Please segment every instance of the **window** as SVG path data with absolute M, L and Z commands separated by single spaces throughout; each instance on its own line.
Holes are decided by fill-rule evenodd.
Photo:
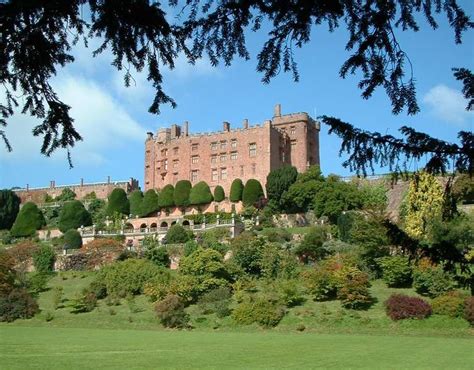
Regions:
M 198 178 L 198 172 L 197 170 L 193 170 L 192 172 L 191 170 L 191 182 L 196 182 Z
M 217 155 L 213 155 L 212 157 L 211 155 L 211 163 L 213 164 L 217 163 Z
M 212 181 L 218 181 L 218 170 L 216 169 L 212 169 Z
M 256 172 L 256 165 L 257 164 L 253 163 L 251 169 L 252 167 L 252 174 L 255 174 Z
M 179 160 L 173 160 L 173 167 L 174 169 L 178 168 L 179 164 Z
M 293 135 L 294 135 L 296 131 L 295 126 L 291 126 L 290 129 L 290 134 Z
M 217 150 L 218 147 L 217 142 L 212 142 L 211 145 L 211 150 Z
M 296 146 L 296 140 L 292 140 L 291 143 L 291 150 L 295 150 Z
M 166 158 L 163 163 L 164 163 L 164 170 L 167 171 L 168 169 L 168 161 Z
M 227 155 L 225 154 L 221 154 L 220 156 L 220 160 L 221 162 L 225 162 L 227 159 Z
M 199 156 L 197 155 L 195 155 L 191 157 L 191 160 L 192 164 L 197 164 L 199 161 Z
M 179 148 L 177 147 L 176 146 L 173 150 L 174 155 L 177 155 L 179 152 Z
M 237 160 L 238 154 L 237 156 L 237 152 L 231 152 L 230 157 L 230 159 L 234 161 L 235 160 Z
M 223 140 L 225 141 L 221 141 L 220 144 L 220 148 L 222 149 L 226 149 L 227 145 L 227 141 Z
M 237 148 L 237 141 L 236 139 L 232 139 L 231 142 L 231 147 L 233 148 Z
M 244 167 L 242 164 L 240 167 L 240 176 L 243 176 L 244 174 Z
M 256 143 L 250 143 L 249 146 L 249 156 L 251 157 L 255 157 L 256 155 Z
M 192 147 L 192 151 L 197 151 L 198 149 L 198 144 L 196 143 L 197 144 L 192 144 L 191 149 Z
M 163 157 L 166 157 L 167 155 L 168 150 L 166 149 L 162 149 L 161 153 Z
M 220 171 L 220 176 L 221 180 L 226 180 L 227 178 L 227 169 L 225 168 L 221 168 Z

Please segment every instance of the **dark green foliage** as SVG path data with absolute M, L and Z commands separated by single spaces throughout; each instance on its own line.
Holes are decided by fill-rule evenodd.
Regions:
M 328 251 L 324 248 L 323 244 L 328 240 L 329 235 L 329 231 L 327 227 L 323 226 L 313 226 L 308 233 L 306 233 L 303 239 L 300 243 L 295 250 L 296 255 L 303 261 L 306 263 L 309 261 L 314 261 L 322 259 L 328 254 Z
M 106 203 L 104 200 L 100 199 L 94 199 L 92 200 L 91 200 L 88 206 L 88 210 L 91 215 L 93 223 L 97 225 L 99 225 L 105 221 L 106 215 Z
M 471 297 L 466 298 L 465 302 L 464 313 L 464 318 L 469 322 L 471 326 L 474 326 L 474 298 L 473 296 L 469 296 Z
M 297 169 L 292 166 L 286 165 L 278 169 L 272 171 L 267 175 L 266 184 L 267 197 L 270 203 L 271 207 L 277 210 L 283 210 L 283 200 L 287 191 L 288 191 L 291 185 L 296 181 L 298 174 Z
M 277 301 L 270 297 L 262 296 L 250 296 L 242 302 L 238 304 L 232 313 L 232 318 L 238 323 L 244 325 L 248 325 L 255 323 L 267 328 L 277 326 L 285 314 L 285 308 Z
M 202 295 L 199 299 L 197 304 L 203 314 L 211 314 L 215 313 L 217 317 L 222 318 L 230 315 L 231 311 L 229 307 L 230 303 L 231 293 L 230 289 L 226 287 L 218 287 Z
M 158 199 L 158 207 L 161 209 L 166 209 L 172 207 L 175 205 L 173 197 L 174 197 L 174 189 L 173 185 L 169 184 L 168 184 L 159 192 Z
M 158 266 L 168 268 L 170 265 L 170 259 L 169 255 L 167 251 L 164 247 L 154 247 L 150 248 L 147 248 L 145 252 L 145 258 L 151 261 Z
M 281 302 L 288 307 L 293 307 L 302 304 L 305 300 L 299 281 L 294 279 L 291 280 L 287 279 L 282 280 L 277 280 L 276 289 L 278 293 Z
M 11 322 L 17 319 L 27 319 L 32 317 L 39 311 L 39 307 L 37 303 L 27 291 L 23 289 L 15 288 L 8 293 L 4 295 L 0 295 L 0 321 L 7 322 Z
M 28 275 L 27 284 L 27 289 L 30 294 L 35 297 L 37 297 L 39 293 L 43 292 L 47 290 L 47 284 L 52 274 L 37 272 Z
M 46 245 L 42 245 L 39 249 L 34 252 L 33 257 L 33 262 L 36 272 L 39 273 L 47 274 L 52 272 L 54 268 L 54 264 L 56 259 L 56 256 L 54 251 L 50 246 Z
M 60 195 L 55 198 L 55 201 L 62 202 L 71 201 L 75 199 L 76 197 L 76 193 L 69 188 L 64 188 L 61 193 Z
M 464 313 L 465 296 L 456 291 L 452 291 L 437 297 L 433 299 L 431 303 L 433 312 L 433 314 L 444 315 L 451 317 L 462 317 Z
M 219 185 L 217 185 L 214 190 L 214 201 L 218 202 L 222 202 L 225 198 L 225 193 L 223 187 Z
M 82 238 L 80 234 L 77 230 L 71 229 L 65 233 L 63 237 L 64 243 L 64 249 L 78 249 L 82 247 Z
M 392 294 L 389 298 L 385 303 L 386 312 L 389 317 L 393 320 L 410 319 L 422 319 L 427 317 L 431 315 L 432 311 L 431 307 L 428 302 L 420 298 L 416 297 L 412 297 L 400 294 Z
M 72 309 L 71 312 L 76 314 L 79 313 L 91 312 L 96 307 L 97 303 L 97 297 L 94 291 L 88 289 L 84 289 L 79 293 L 71 300 L 70 305 Z
M 125 191 L 120 188 L 115 188 L 108 197 L 108 201 L 107 206 L 106 213 L 108 216 L 112 216 L 116 213 L 128 216 L 130 213 L 130 204 Z
M 246 183 L 242 193 L 242 201 L 245 207 L 246 206 L 251 206 L 253 205 L 263 197 L 264 197 L 264 194 L 263 189 L 259 181 L 255 179 L 249 179 Z
M 265 242 L 264 238 L 257 238 L 250 233 L 244 232 L 231 241 L 231 247 L 233 254 L 233 260 L 247 273 L 253 275 L 260 275 L 261 273 L 260 259 L 265 246 Z
M 197 250 L 198 246 L 197 242 L 194 240 L 188 240 L 184 245 L 184 256 L 188 256 Z
M 419 294 L 428 296 L 432 298 L 439 296 L 454 289 L 455 287 L 455 283 L 452 275 L 446 272 L 439 266 L 421 267 L 419 266 L 413 269 L 413 286 Z
M 140 216 L 145 217 L 149 216 L 155 213 L 159 210 L 159 197 L 157 193 L 154 189 L 149 189 L 149 190 L 145 192 L 142 202 L 141 206 L 141 210 L 139 214 Z
M 288 212 L 305 212 L 313 208 L 313 200 L 317 192 L 319 192 L 325 180 L 322 174 L 319 166 L 312 166 L 303 173 L 299 173 L 295 183 L 290 186 L 288 190 L 281 199 L 285 209 Z
M 184 311 L 185 306 L 183 300 L 176 295 L 171 294 L 168 295 L 162 300 L 156 303 L 155 307 L 155 311 L 158 318 L 159 318 L 162 325 L 169 328 L 184 328 L 188 326 L 189 320 L 189 315 Z
M 176 183 L 174 190 L 173 197 L 174 203 L 177 207 L 181 208 L 185 208 L 189 205 L 191 204 L 190 199 L 190 194 L 192 186 L 191 182 L 187 180 L 181 180 Z
M 412 268 L 408 257 L 402 256 L 388 256 L 377 259 L 377 261 L 382 270 L 382 277 L 385 283 L 390 287 L 406 287 L 411 284 L 412 276 Z
M 171 226 L 167 232 L 166 237 L 167 243 L 170 244 L 181 243 L 185 243 L 189 240 L 191 240 L 193 236 L 191 231 L 187 230 L 182 226 L 177 224 Z
M 468 174 L 462 174 L 457 177 L 454 183 L 452 189 L 453 194 L 456 200 L 465 204 L 470 204 L 474 203 L 474 178 Z
M 262 234 L 266 236 L 269 242 L 273 242 L 282 243 L 288 242 L 292 240 L 292 234 L 285 229 L 271 228 L 263 230 Z
M 11 190 L 4 189 L 0 191 L 0 229 L 10 229 L 12 226 L 16 218 L 20 208 L 21 199 Z
M 35 204 L 31 202 L 26 202 L 20 210 L 12 227 L 10 232 L 12 236 L 17 237 L 26 237 L 34 235 L 36 231 L 42 227 L 46 224 L 44 217 L 42 213 Z
M 130 206 L 130 214 L 133 216 L 142 216 L 142 212 L 143 194 L 141 190 L 137 189 L 130 193 L 128 197 Z M 156 200 L 155 204 L 156 203 L 157 203 L 157 198 Z M 156 205 L 157 208 L 157 204 Z
M 92 225 L 92 218 L 89 212 L 85 209 L 83 203 L 77 200 L 73 200 L 64 204 L 60 212 L 59 219 L 59 227 L 60 231 L 64 233 L 71 229 L 76 229 L 82 226 L 88 226 Z
M 189 198 L 190 204 L 195 205 L 200 205 L 207 204 L 213 201 L 213 197 L 209 187 L 207 183 L 203 181 L 201 181 L 194 185 L 191 190 L 189 194 Z
M 242 200 L 242 194 L 244 189 L 244 185 L 241 179 L 237 178 L 238 179 L 234 179 L 231 185 L 229 198 L 231 202 L 237 203 L 238 202 Z

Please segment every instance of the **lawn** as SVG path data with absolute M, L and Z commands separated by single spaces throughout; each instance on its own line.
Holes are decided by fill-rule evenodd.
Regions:
M 3 324 L 0 328 L 0 368 L 6 369 L 126 369 L 169 368 L 290 368 L 410 368 L 451 369 L 472 368 L 474 353 L 472 349 L 473 340 L 462 338 L 354 335 L 336 334 L 284 333 L 264 331 L 249 333 L 235 332 L 123 330 L 31 327 L 21 327 Z

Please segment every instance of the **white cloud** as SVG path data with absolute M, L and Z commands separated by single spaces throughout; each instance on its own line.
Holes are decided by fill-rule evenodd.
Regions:
M 130 117 L 120 104 L 111 97 L 103 88 L 93 81 L 69 75 L 55 81 L 54 86 L 61 100 L 71 106 L 71 115 L 74 119 L 76 128 L 83 138 L 72 150 L 73 163 L 90 166 L 100 165 L 114 158 L 108 158 L 108 152 L 113 149 L 124 147 L 128 144 L 143 141 L 145 137 L 146 130 Z M 32 128 L 39 123 L 37 119 L 18 113 L 9 121 L 6 133 L 14 148 L 13 153 L 8 153 L 4 150 L 0 150 L 0 161 L 36 160 L 40 156 L 41 138 L 35 137 L 31 134 Z M 52 157 L 64 161 L 64 153 L 54 153 Z
M 431 114 L 440 120 L 462 126 L 464 126 L 465 122 L 473 119 L 473 112 L 466 111 L 466 107 L 468 103 L 460 91 L 453 89 L 441 84 L 439 84 L 429 90 L 423 97 L 423 102 L 429 106 L 431 110 Z

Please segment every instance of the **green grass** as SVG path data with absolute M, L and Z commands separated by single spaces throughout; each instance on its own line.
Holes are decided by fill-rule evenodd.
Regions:
M 470 368 L 474 362 L 471 339 L 456 338 L 352 335 L 260 332 L 249 333 L 123 330 L 22 327 L 5 325 L 0 327 L 0 368 L 5 369 L 136 369 L 159 368 L 310 368 L 416 368 L 437 369 Z

